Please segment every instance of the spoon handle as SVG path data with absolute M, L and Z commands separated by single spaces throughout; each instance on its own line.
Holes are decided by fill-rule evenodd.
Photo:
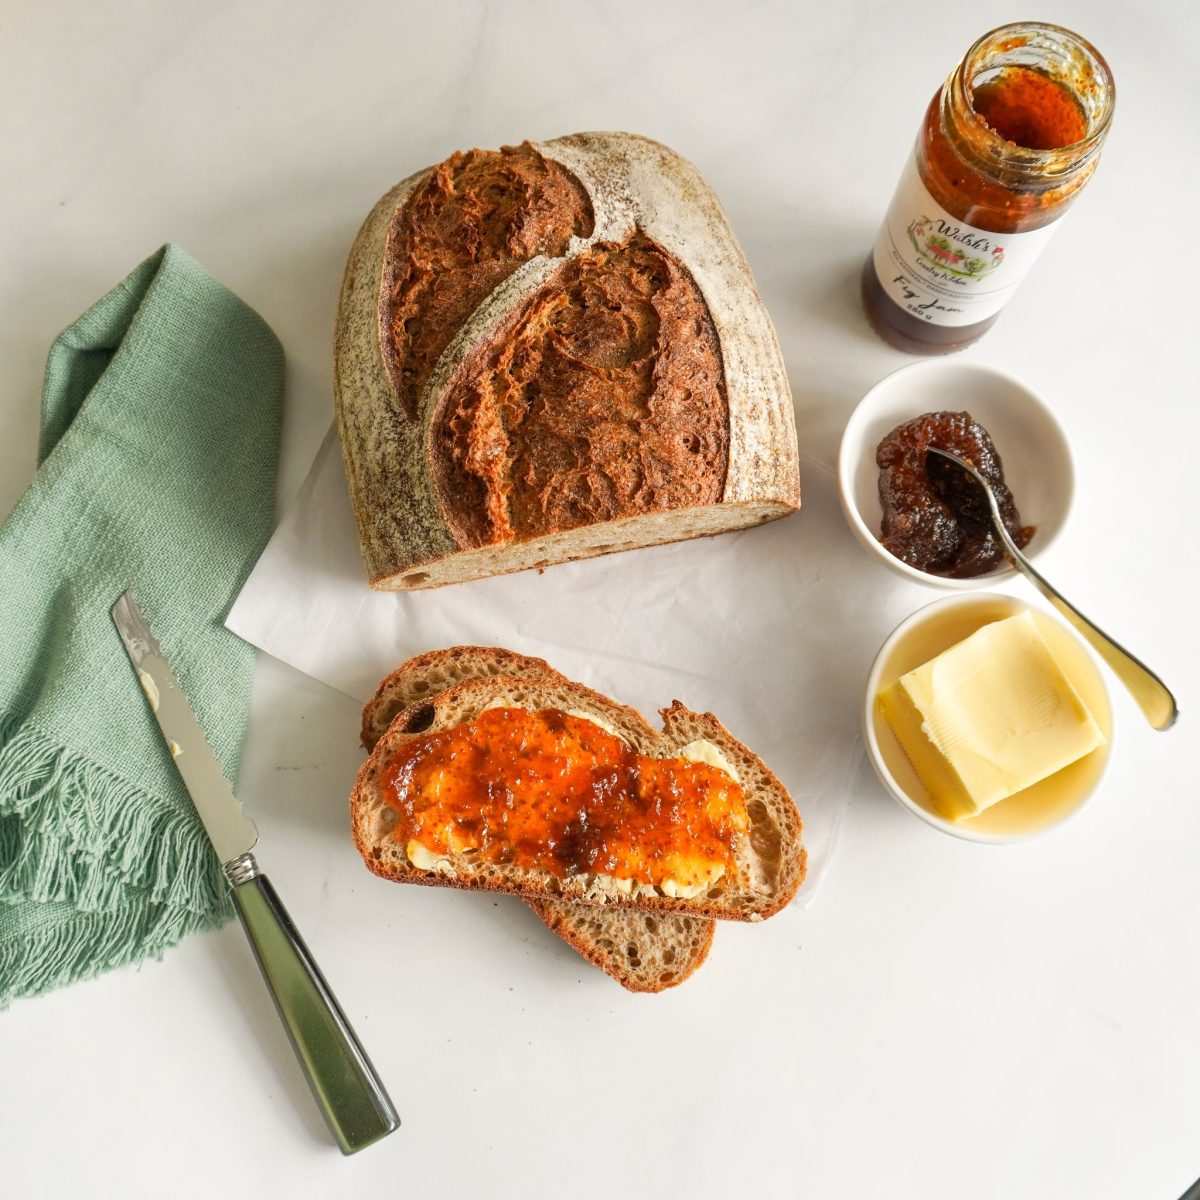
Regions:
M 1036 569 L 1018 548 L 1004 524 L 991 488 L 985 488 L 992 513 L 994 526 L 1009 558 L 1017 569 L 1026 575 L 1046 598 L 1088 642 L 1113 671 L 1129 692 L 1153 728 L 1161 732 L 1168 729 L 1178 720 L 1178 709 L 1174 696 L 1158 676 L 1067 601 Z

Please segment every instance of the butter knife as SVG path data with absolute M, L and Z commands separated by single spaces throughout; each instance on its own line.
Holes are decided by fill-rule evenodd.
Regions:
M 244 813 L 209 745 L 205 735 L 131 591 L 125 591 L 115 603 L 111 614 L 150 706 L 220 862 L 231 889 L 231 897 L 261 971 L 315 1099 L 343 1154 L 353 1154 L 394 1131 L 400 1123 L 388 1094 L 319 969 L 266 876 L 260 870 L 252 852 L 258 840 L 258 829 Z

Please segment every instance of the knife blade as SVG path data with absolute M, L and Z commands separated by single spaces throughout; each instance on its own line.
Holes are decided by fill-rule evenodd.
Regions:
M 143 691 L 222 866 L 239 919 L 318 1106 L 344 1155 L 354 1153 L 397 1129 L 400 1122 L 384 1086 L 293 922 L 252 853 L 258 838 L 257 828 L 244 812 L 131 590 L 125 591 L 113 605 L 112 616 Z
M 227 864 L 254 849 L 259 834 L 253 822 L 246 816 L 208 742 L 206 734 L 193 713 L 181 687 L 130 590 L 121 595 L 112 609 L 113 618 L 154 716 L 221 863 Z

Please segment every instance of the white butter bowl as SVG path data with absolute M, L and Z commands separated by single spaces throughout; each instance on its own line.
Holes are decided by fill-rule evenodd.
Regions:
M 882 645 L 869 672 L 863 708 L 863 732 L 868 758 L 885 789 L 903 807 L 941 831 L 966 840 L 996 844 L 1023 840 L 1056 828 L 1080 810 L 1097 789 L 1106 770 L 1111 751 L 1113 722 L 1106 680 L 1082 640 L 1065 624 L 1042 610 L 997 592 L 945 597 L 918 610 L 899 625 Z M 940 815 L 876 703 L 879 693 L 896 679 L 967 637 L 985 624 L 1018 614 L 1029 608 L 1063 671 L 1088 706 L 1107 743 L 1062 770 L 972 818 L 956 821 Z
M 1065 431 L 1045 401 L 1015 377 L 995 367 L 959 360 L 936 360 L 909 365 L 884 378 L 870 390 L 854 410 L 844 430 L 838 457 L 839 491 L 843 513 L 853 533 L 868 552 L 897 574 L 928 586 L 959 591 L 991 587 L 1014 573 L 1007 561 L 988 574 L 968 579 L 955 579 L 929 574 L 905 563 L 888 552 L 879 541 L 882 518 L 878 489 L 877 446 L 896 426 L 928 412 L 966 411 L 991 434 L 1023 524 L 1037 527 L 1025 553 L 1034 562 L 1052 545 L 1066 523 L 1074 493 L 1073 460 Z

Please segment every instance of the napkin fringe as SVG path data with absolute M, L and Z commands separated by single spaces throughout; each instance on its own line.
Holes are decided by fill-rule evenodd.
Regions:
M 218 927 L 226 917 L 174 907 L 135 903 L 117 912 L 72 913 L 67 921 L 0 944 L 0 1010 L 5 1009 L 17 996 L 32 996 L 78 979 L 90 978 L 111 969 L 148 958 L 161 959 L 164 951 L 189 934 Z
M 54 741 L 29 722 L 0 713 L 0 863 L 0 894 L 44 902 L 66 902 L 87 913 L 110 912 L 129 903 L 130 888 L 143 893 L 146 900 L 179 913 L 216 913 L 219 921 L 232 914 L 227 889 L 206 835 L 191 814 L 172 810 L 135 785 Z M 0 979 L 8 980 L 7 969 L 0 949 Z

